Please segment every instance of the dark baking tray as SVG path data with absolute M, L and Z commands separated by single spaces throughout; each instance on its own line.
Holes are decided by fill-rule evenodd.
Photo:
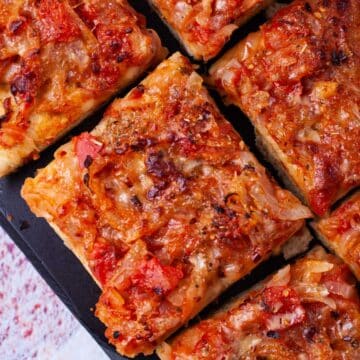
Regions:
M 30 176 L 34 176 L 37 169 L 46 166 L 52 159 L 53 153 L 59 145 L 68 141 L 70 137 L 84 131 L 92 129 L 101 119 L 104 107 L 56 144 L 43 152 L 40 159 L 27 165 L 14 174 L 0 180 L 0 222 L 13 239 L 54 291 L 80 322 L 100 345 L 111 359 L 126 359 L 116 353 L 113 347 L 109 345 L 103 334 L 105 328 L 92 313 L 100 293 L 99 289 L 74 255 L 64 246 L 62 241 L 44 220 L 36 218 L 30 211 L 20 195 L 20 190 L 25 179 Z M 262 264 L 249 275 L 230 288 L 218 300 L 203 311 L 197 318 L 206 316 L 206 313 L 215 309 L 232 296 L 249 287 L 286 263 L 282 257 L 276 257 Z M 215 93 L 211 92 L 223 114 L 230 120 L 250 148 L 267 168 L 272 175 L 277 178 L 276 174 L 271 166 L 265 162 L 255 147 L 253 129 L 247 118 L 234 106 L 226 107 L 222 104 L 220 99 Z M 135 8 L 146 16 L 148 22 L 148 26 L 156 30 L 160 36 L 164 45 L 168 48 L 170 53 L 179 50 L 185 54 L 178 42 L 171 34 L 156 14 L 145 1 L 129 1 Z M 250 21 L 247 25 L 238 30 L 222 52 L 233 45 L 248 33 L 257 29 L 259 25 L 266 20 L 263 12 Z M 206 73 L 208 65 L 199 64 L 198 72 Z M 146 359 L 157 359 L 154 354 Z M 120 96 L 126 93 L 128 89 L 119 94 Z M 140 356 L 136 359 L 145 359 Z

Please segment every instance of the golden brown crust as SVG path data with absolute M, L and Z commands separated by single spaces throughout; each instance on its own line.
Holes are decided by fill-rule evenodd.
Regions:
M 261 137 L 261 141 L 267 156 L 273 159 L 280 172 L 285 168 L 288 179 L 314 211 L 317 215 L 324 215 L 332 203 L 351 189 L 360 184 L 360 159 L 358 155 L 360 148 L 360 125 L 358 109 L 360 105 L 360 55 L 357 36 L 360 25 L 360 4 L 357 0 L 324 2 L 319 0 L 305 1 L 299 0 L 282 9 L 256 33 L 252 34 L 232 49 L 210 69 L 211 81 L 230 102 L 237 104 L 250 118 Z
M 246 22 L 260 11 L 273 2 L 273 0 L 224 0 L 220 1 L 208 0 L 196 0 L 192 1 L 172 0 L 149 0 L 160 16 L 169 27 L 173 33 L 181 42 L 189 54 L 198 60 L 202 60 L 207 61 L 217 55 L 230 37 L 234 30 Z
M 325 218 L 324 218 L 312 223 L 312 225 L 320 239 L 326 246 L 337 254 L 351 268 L 358 280 L 360 280 L 360 192 L 358 191 L 349 198 L 344 201 L 339 207 Z
M 186 322 L 231 284 L 249 272 L 260 262 L 279 250 L 284 243 L 304 225 L 304 218 L 311 216 L 310 211 L 288 192 L 279 188 L 269 177 L 232 127 L 220 114 L 189 61 L 178 53 L 162 64 L 124 98 L 117 100 L 108 108 L 102 121 L 91 134 L 84 133 L 57 151 L 53 162 L 38 173 L 36 179 L 27 179 L 21 193 L 35 214 L 52 222 L 68 237 L 68 241 L 104 288 L 95 313 L 108 327 L 106 335 L 122 354 L 133 356 L 141 352 L 150 353 L 157 344 Z
M 360 303 L 353 278 L 349 270 L 340 260 L 324 251 L 321 247 L 317 247 L 295 263 L 287 266 L 269 278 L 239 296 L 215 314 L 179 334 L 171 342 L 160 345 L 157 352 L 162 360 L 199 360 L 203 359 L 214 360 L 222 357 L 231 360 L 255 359 L 264 358 L 282 360 L 302 357 L 306 358 L 333 359 L 339 358 L 352 359 L 357 358 L 360 345 Z
M 57 226 L 55 222 L 51 221 L 48 221 L 48 223 L 64 243 L 76 256 L 96 283 L 101 289 L 101 285 L 99 281 L 94 275 L 92 271 L 90 269 L 88 265 L 88 261 L 85 256 L 83 249 L 78 246 L 76 246 L 70 237 Z
M 146 29 L 143 17 L 135 12 L 124 0 L 111 1 L 112 6 L 108 6 L 110 0 L 99 2 L 92 0 L 87 0 L 80 3 L 74 0 L 50 0 L 30 1 L 18 0 L 0 3 L 0 176 L 6 175 L 28 160 L 37 157 L 39 152 L 75 126 L 114 94 L 134 80 L 150 66 L 159 62 L 165 55 L 158 36 L 152 31 Z

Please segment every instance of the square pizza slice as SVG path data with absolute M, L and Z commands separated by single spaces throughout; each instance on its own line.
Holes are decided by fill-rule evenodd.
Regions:
M 236 299 L 216 313 L 180 334 L 171 341 L 160 346 L 157 352 L 162 360 L 216 360 L 220 359 L 235 360 L 259 359 L 276 360 L 303 359 L 345 359 L 352 360 L 359 359 L 360 349 L 360 302 L 356 287 L 356 282 L 347 266 L 334 256 L 326 253 L 323 248 L 317 247 L 294 264 L 288 265 L 263 282 L 242 294 Z
M 227 287 L 248 273 L 262 261 L 278 251 L 289 238 L 303 227 L 304 219 L 312 215 L 292 194 L 276 185 L 246 146 L 238 134 L 220 113 L 202 84 L 202 80 L 185 57 L 177 53 L 162 64 L 124 98 L 116 100 L 107 110 L 103 119 L 92 133 L 84 133 L 58 149 L 54 160 L 33 179 L 27 179 L 22 191 L 23 196 L 35 214 L 46 218 L 88 269 L 103 289 L 96 314 L 108 327 L 106 335 L 120 353 L 130 356 L 140 353 L 151 353 L 156 345 L 195 315 Z
M 321 240 L 327 247 L 335 252 L 353 271 L 358 280 L 360 280 L 360 191 L 358 191 L 347 199 L 334 211 L 328 216 L 322 219 L 312 223 L 312 226 Z
M 360 2 L 356 0 L 343 1 L 297 0 L 281 10 L 256 33 L 251 34 L 231 50 L 210 69 L 211 82 L 226 98 L 228 102 L 238 105 L 251 120 L 256 129 L 258 142 L 266 157 L 270 160 L 293 189 L 312 209 L 317 215 L 324 215 L 328 210 L 330 205 L 351 189 L 360 185 L 360 47 L 358 37 L 360 26 Z
M 191 56 L 198 60 L 208 61 L 219 53 L 234 31 L 265 7 L 271 4 L 274 0 L 194 0 L 190 1 L 178 0 L 149 0 L 149 1 L 173 33 L 179 40 Z
M 124 0 L 86 1 L 68 0 L 1 1 L 0 8 L 0 176 L 6 175 L 30 159 L 38 157 L 38 153 L 77 124 L 117 92 L 139 76 L 151 65 L 156 65 L 166 55 L 158 37 L 153 31 L 146 29 L 143 16 L 135 12 Z

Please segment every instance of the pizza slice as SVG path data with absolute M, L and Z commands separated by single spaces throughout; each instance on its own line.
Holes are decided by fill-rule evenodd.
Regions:
M 262 26 L 259 32 L 251 34 L 231 50 L 210 69 L 211 82 L 226 98 L 228 102 L 238 105 L 249 117 L 256 129 L 258 143 L 267 158 L 272 162 L 284 179 L 292 188 L 312 209 L 318 215 L 323 216 L 332 204 L 351 189 L 360 185 L 360 118 L 359 114 L 360 100 L 360 47 L 358 37 L 360 26 L 360 3 L 356 0 L 343 1 L 297 0 L 278 12 L 271 21 Z
M 158 63 L 165 55 L 158 36 L 151 30 L 146 29 L 143 16 L 135 12 L 125 0 L 105 1 L 87 0 L 83 1 L 69 0 L 21 0 L 17 1 L 2 1 L 0 5 L 0 176 L 8 174 L 30 159 L 38 158 L 38 153 L 93 112 L 116 93 L 138 77 L 149 67 Z
M 322 247 L 316 247 L 303 258 L 291 265 L 286 266 L 268 279 L 241 295 L 218 312 L 181 333 L 168 343 L 162 344 L 157 351 L 162 360 L 216 360 L 221 359 L 234 360 L 257 359 L 278 360 L 301 359 L 359 359 L 360 339 L 360 302 L 356 287 L 356 282 L 347 266 L 334 256 L 326 253 Z
M 292 194 L 276 185 L 249 150 L 231 125 L 221 115 L 202 84 L 202 80 L 185 57 L 177 53 L 162 64 L 124 98 L 116 100 L 107 110 L 103 119 L 93 132 L 82 134 L 57 150 L 54 160 L 33 179 L 27 179 L 21 193 L 36 215 L 45 217 L 80 259 L 103 289 L 95 314 L 107 325 L 106 335 L 120 353 L 130 356 L 140 353 L 151 353 L 156 345 L 195 315 L 227 287 L 248 273 L 262 261 L 278 251 L 289 238 L 303 227 L 304 219 L 312 215 Z
M 207 61 L 215 56 L 219 53 L 234 31 L 265 7 L 271 4 L 274 0 L 195 0 L 191 1 L 175 0 L 148 0 L 160 16 L 169 27 L 173 33 L 180 41 L 190 55 L 196 59 Z
M 360 280 L 360 193 L 359 191 L 343 202 L 340 206 L 327 217 L 312 223 L 312 226 L 321 240 L 328 248 L 332 250 L 351 268 L 358 280 Z

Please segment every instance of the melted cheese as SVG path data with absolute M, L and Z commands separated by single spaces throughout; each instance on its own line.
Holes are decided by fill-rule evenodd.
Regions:
M 187 59 L 177 53 L 161 65 L 123 99 L 118 99 L 108 108 L 102 121 L 92 133 L 79 136 L 56 152 L 55 160 L 34 178 L 27 180 L 22 193 L 33 211 L 53 222 L 66 236 L 104 290 L 97 306 L 97 314 L 107 327 L 106 335 L 122 354 L 132 356 L 141 352 L 150 353 L 159 342 L 184 324 L 230 285 L 245 275 L 282 245 L 303 226 L 305 218 L 311 216 L 310 211 L 288 192 L 282 189 L 272 181 L 232 127 L 221 115 Z M 125 301 L 120 306 L 114 297 L 114 288 Z M 115 330 L 122 334 L 114 338 Z

